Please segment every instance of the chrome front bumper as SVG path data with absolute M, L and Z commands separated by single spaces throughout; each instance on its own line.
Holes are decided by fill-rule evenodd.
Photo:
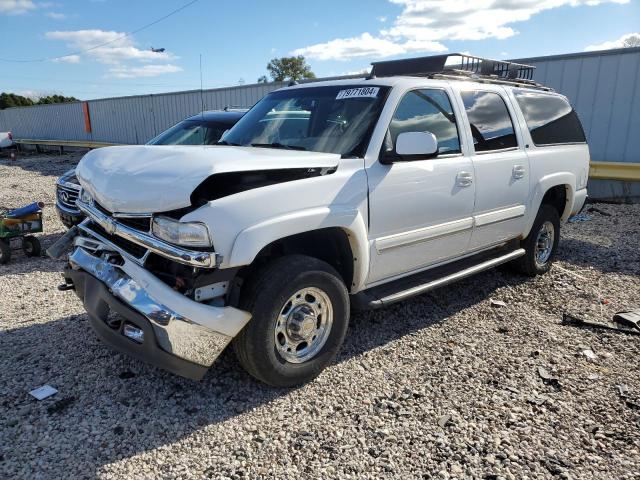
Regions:
M 98 280 L 108 289 L 108 293 L 132 310 L 142 315 L 152 326 L 155 339 L 145 339 L 145 341 L 155 341 L 161 350 L 186 361 L 205 367 L 209 367 L 238 332 L 243 328 L 250 318 L 250 314 L 232 307 L 216 307 L 196 302 L 175 291 L 144 269 L 123 255 L 116 257 L 121 264 L 112 264 L 109 260 L 113 253 L 106 252 L 98 256 L 96 252 L 101 252 L 103 247 L 100 241 L 85 237 L 76 237 L 74 250 L 69 257 L 70 270 L 66 275 L 73 282 L 74 275 L 83 272 Z M 91 317 L 92 313 L 88 307 L 92 302 L 89 291 L 82 292 L 76 291 L 82 298 Z M 114 331 L 113 335 L 122 335 L 121 332 Z M 123 342 L 122 338 L 117 338 L 118 343 Z
M 214 252 L 210 252 L 198 251 L 176 246 L 160 240 L 147 233 L 135 229 L 122 224 L 112 217 L 104 213 L 93 205 L 78 200 L 77 205 L 80 210 L 87 216 L 99 225 L 110 234 L 117 235 L 129 241 L 146 248 L 150 251 L 180 263 L 196 267 L 209 268 L 216 267 L 220 262 L 218 255 Z

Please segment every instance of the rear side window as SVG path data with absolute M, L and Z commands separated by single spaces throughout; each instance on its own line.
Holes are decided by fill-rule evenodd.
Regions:
M 585 143 L 586 139 L 583 129 L 576 113 L 567 101 L 563 97 L 533 92 L 514 91 L 518 103 L 523 113 L 533 141 L 536 146 L 577 143 Z
M 389 126 L 389 133 L 394 146 L 399 134 L 405 132 L 430 132 L 436 136 L 438 142 L 439 154 L 461 153 L 455 117 L 450 101 L 446 92 L 441 90 L 422 89 L 408 92 L 400 102 Z
M 512 121 L 503 98 L 498 93 L 481 91 L 467 91 L 461 93 L 462 98 L 470 125 L 476 152 L 482 152 L 506 149 L 517 147 L 517 142 Z

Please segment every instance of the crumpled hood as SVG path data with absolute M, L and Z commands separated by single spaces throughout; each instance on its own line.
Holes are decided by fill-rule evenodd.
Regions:
M 145 146 L 115 146 L 92 150 L 83 157 L 75 170 L 80 183 L 102 207 L 112 212 L 129 213 L 148 213 L 168 211 L 189 206 L 191 193 L 202 182 L 211 175 L 219 173 L 297 168 L 336 168 L 341 156 L 337 154 L 250 147 L 216 146 Z

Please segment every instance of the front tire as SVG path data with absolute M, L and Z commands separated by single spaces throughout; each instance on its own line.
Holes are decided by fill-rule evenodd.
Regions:
M 290 255 L 275 259 L 248 281 L 241 295 L 241 308 L 251 312 L 252 319 L 234 340 L 234 350 L 241 365 L 255 378 L 275 387 L 291 387 L 310 381 L 332 362 L 340 349 L 347 331 L 349 316 L 349 296 L 343 281 L 335 269 L 323 261 L 303 255 Z
M 557 210 L 553 206 L 546 204 L 542 204 L 528 237 L 523 241 L 521 245 L 525 250 L 525 255 L 514 261 L 513 265 L 517 271 L 531 277 L 546 273 L 550 268 L 556 254 L 560 236 L 560 218 Z

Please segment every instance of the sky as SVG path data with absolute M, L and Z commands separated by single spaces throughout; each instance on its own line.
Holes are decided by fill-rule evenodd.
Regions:
M 259 76 L 267 74 L 266 65 L 274 57 L 303 54 L 318 77 L 356 73 L 367 69 L 372 61 L 458 52 L 493 58 L 521 58 L 619 47 L 626 36 L 640 32 L 640 0 L 323 0 L 319 1 L 289 0 L 53 0 L 0 0 L 0 90 L 30 96 L 58 94 L 85 99 L 199 89 L 201 77 L 204 88 L 210 88 L 255 83 Z M 164 48 L 165 52 L 153 52 L 151 48 Z

